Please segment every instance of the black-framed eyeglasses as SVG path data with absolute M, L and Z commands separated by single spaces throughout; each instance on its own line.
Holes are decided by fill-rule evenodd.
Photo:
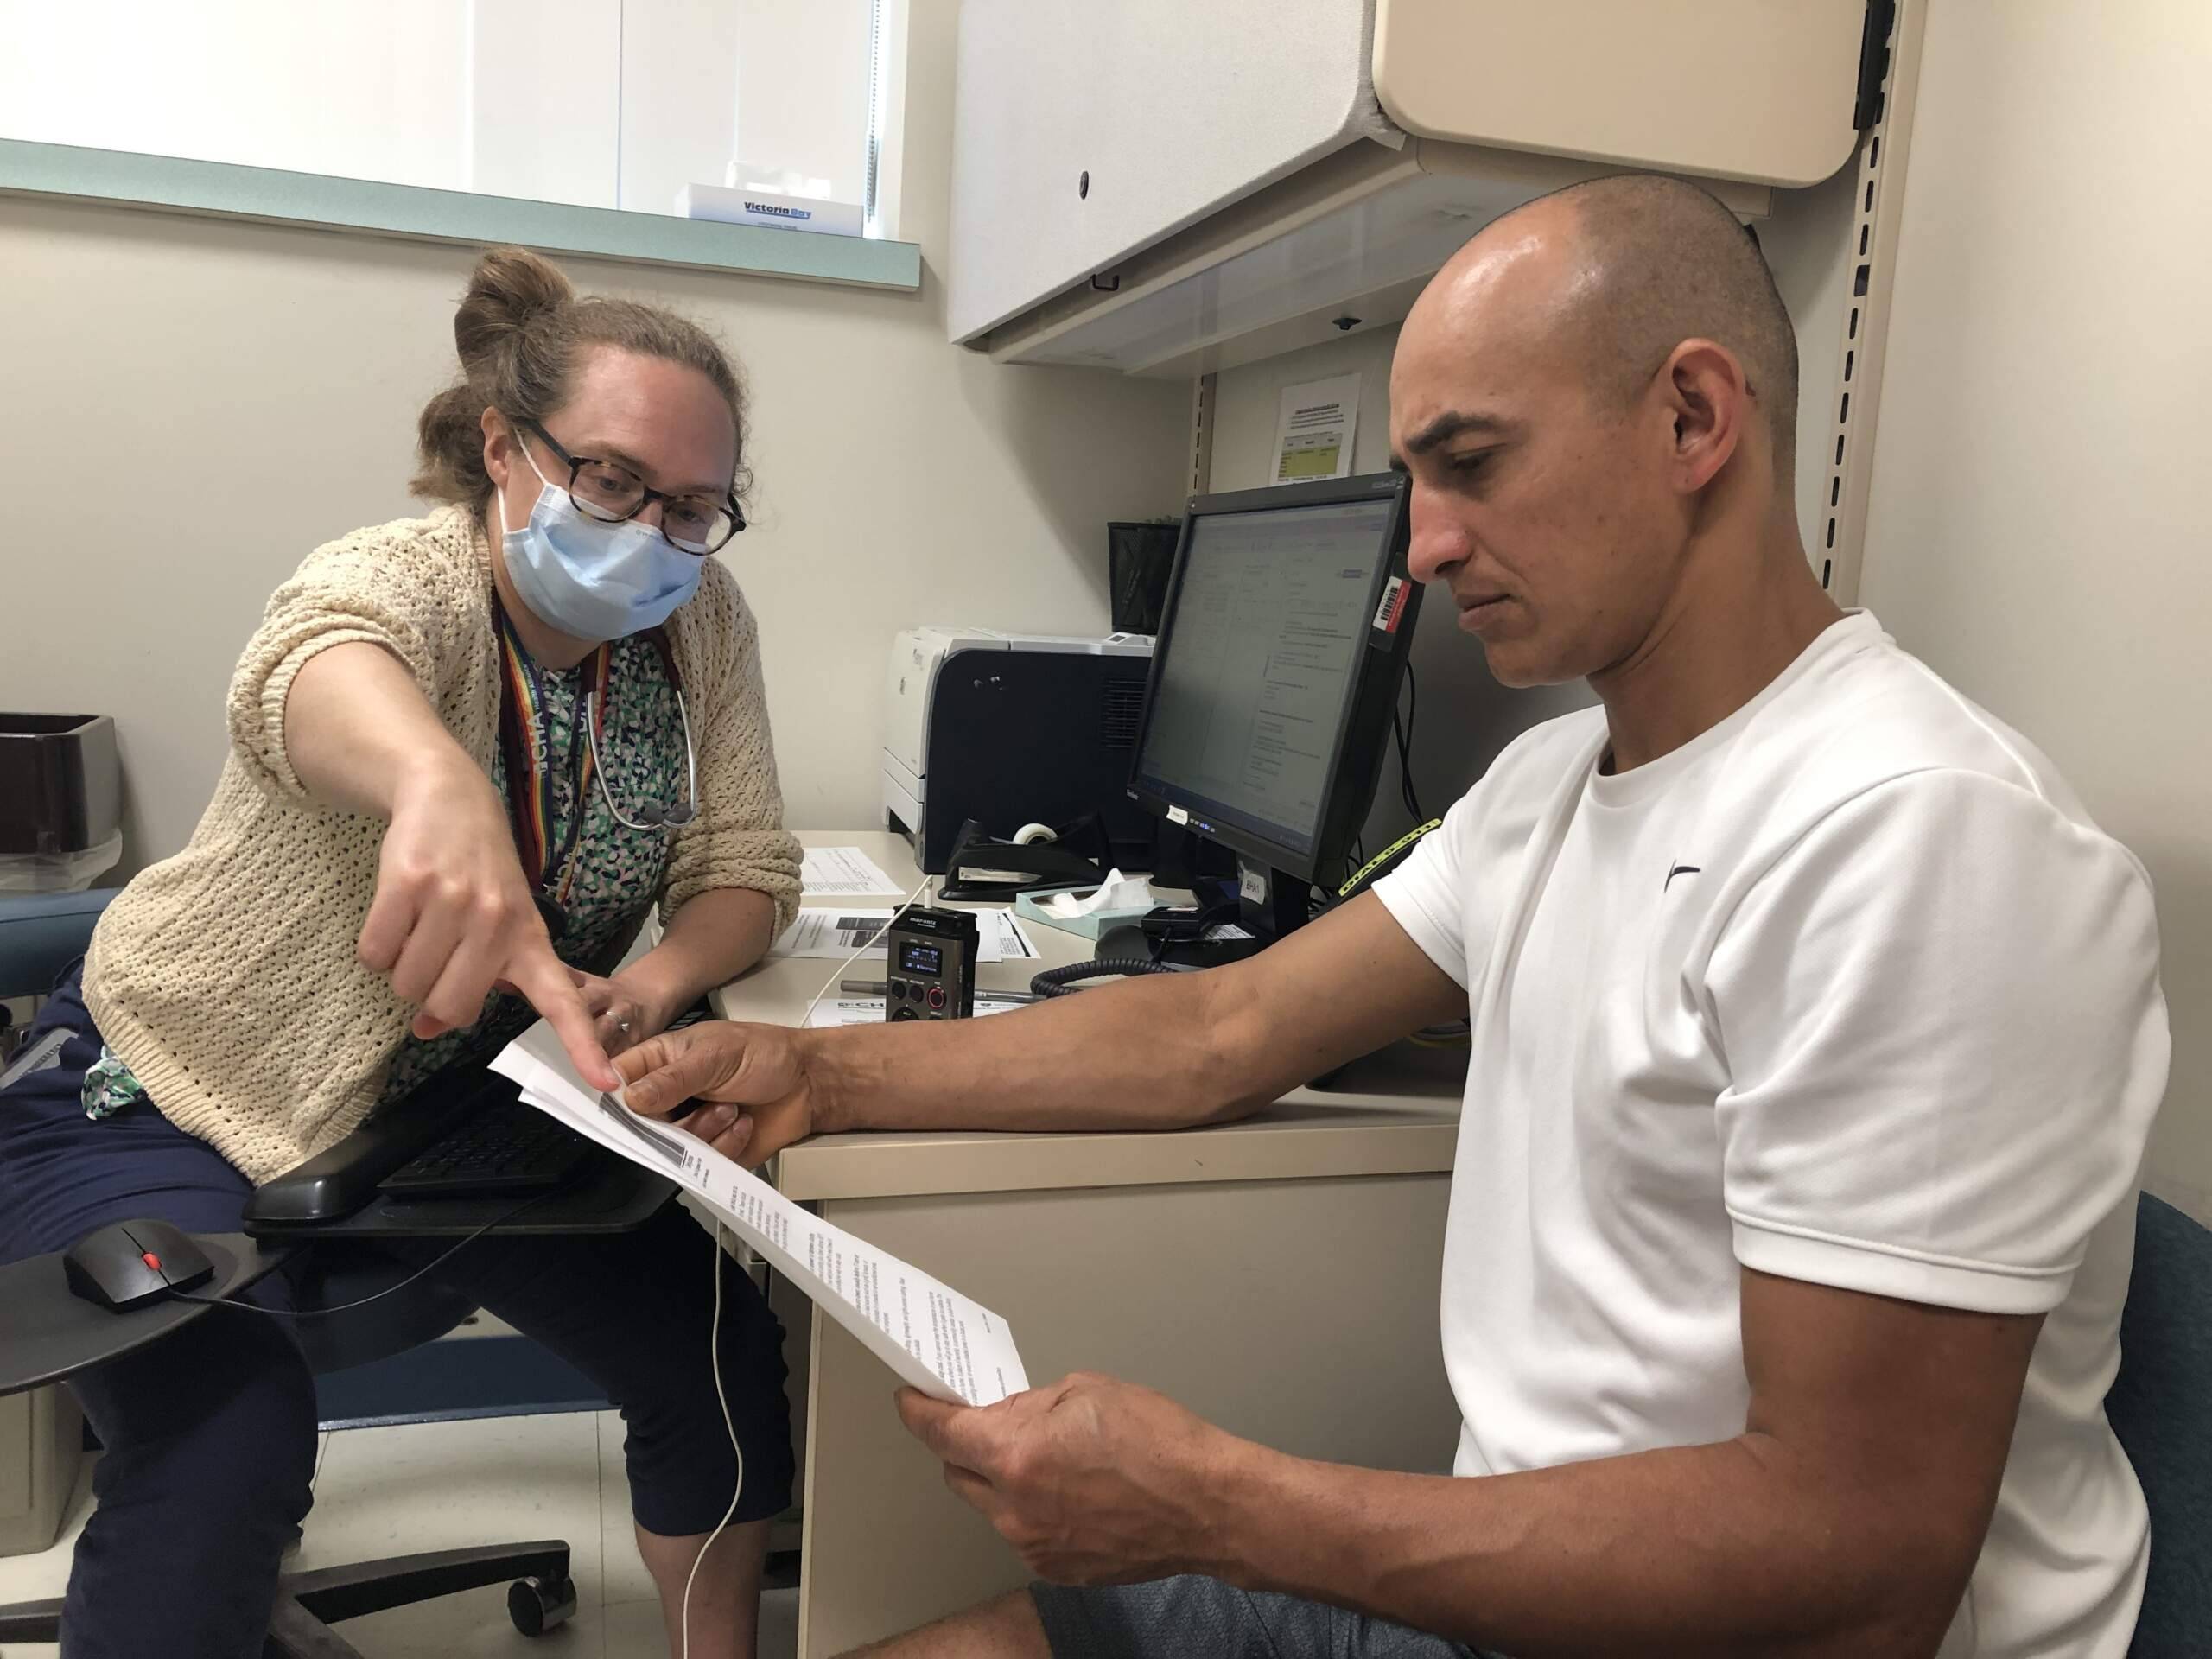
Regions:
M 537 422 L 525 417 L 515 423 L 540 440 L 570 472 L 565 490 L 579 512 L 601 522 L 617 523 L 632 519 L 654 502 L 663 504 L 658 531 L 672 547 L 697 557 L 716 552 L 747 526 L 734 493 L 719 500 L 702 494 L 675 494 L 652 489 L 631 469 L 612 461 L 572 455 Z

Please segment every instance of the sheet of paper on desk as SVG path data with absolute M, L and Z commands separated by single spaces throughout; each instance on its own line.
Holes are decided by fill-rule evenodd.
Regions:
M 886 998 L 863 996 L 822 1001 L 814 1007 L 807 1022 L 811 1028 L 883 1023 L 886 1018 L 887 1006 Z M 976 1017 L 1011 1012 L 1027 1003 L 998 1001 L 979 995 L 975 1009 Z
M 890 908 L 841 906 L 801 910 L 792 925 L 769 947 L 769 956 L 841 960 L 866 947 L 895 912 Z M 1035 945 L 1017 921 L 1004 909 L 976 912 L 979 925 L 978 963 L 1033 959 L 1038 954 Z
M 808 847 L 803 852 L 802 888 L 806 896 L 855 896 L 898 893 L 902 890 L 893 883 L 892 879 L 858 847 Z
M 1039 953 L 1033 941 L 1009 910 L 1001 908 L 977 911 L 980 934 L 978 962 L 1034 959 Z
M 576 1076 L 551 1028 L 541 1021 L 492 1061 L 492 1068 L 519 1084 L 524 1100 L 602 1147 L 679 1183 L 741 1236 L 755 1251 L 888 1365 L 901 1380 L 938 1398 L 986 1406 L 1027 1389 L 1028 1382 L 1009 1329 L 998 1315 L 912 1267 L 804 1210 L 694 1136 L 632 1113 L 615 1097 L 589 1090 Z
M 768 956 L 841 959 L 866 946 L 895 913 L 890 908 L 842 907 L 801 910 L 791 926 L 769 946 Z

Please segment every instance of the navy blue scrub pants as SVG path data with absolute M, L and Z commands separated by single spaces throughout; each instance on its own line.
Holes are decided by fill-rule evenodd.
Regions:
M 105 1448 L 93 1478 L 98 1506 L 76 1548 L 64 1610 L 63 1650 L 69 1659 L 254 1659 L 262 1652 L 282 1555 L 309 1509 L 317 1421 L 311 1375 L 286 1319 L 221 1307 L 157 1343 L 69 1382 Z M 739 1521 L 771 1517 L 788 1505 L 793 1467 L 779 1325 L 747 1275 L 710 1249 L 702 1229 L 673 1204 L 639 1230 L 615 1237 L 483 1237 L 461 1248 L 435 1274 L 590 1376 L 623 1413 L 634 1517 L 650 1532 L 678 1537 L 710 1531 L 728 1506 L 736 1471 L 711 1374 L 709 1344 L 716 1261 L 723 1275 L 721 1370 L 745 1457 Z M 70 1033 L 58 1062 L 0 1091 L 0 1262 L 61 1250 L 100 1224 L 135 1217 L 161 1217 L 194 1233 L 237 1232 L 251 1183 L 211 1147 L 176 1128 L 147 1103 L 92 1122 L 79 1105 L 80 1078 L 100 1049 L 73 972 L 40 1011 L 32 1040 L 59 1027 Z M 284 1306 L 290 1291 L 275 1274 L 248 1294 L 264 1304 Z

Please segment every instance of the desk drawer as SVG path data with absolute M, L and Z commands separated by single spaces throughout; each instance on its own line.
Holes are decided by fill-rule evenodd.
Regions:
M 82 1456 L 82 1420 L 73 1397 L 57 1386 L 0 1397 L 0 1555 L 36 1554 L 51 1548 L 59 1535 L 77 1479 Z

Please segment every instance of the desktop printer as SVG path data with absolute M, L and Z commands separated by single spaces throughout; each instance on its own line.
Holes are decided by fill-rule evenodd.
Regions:
M 882 774 L 884 824 L 908 839 L 925 873 L 944 874 L 955 838 L 971 818 L 991 837 L 1009 840 L 1031 823 L 1061 827 L 1093 813 L 1102 819 L 1114 861 L 1126 867 L 1150 869 L 1158 820 L 1130 800 L 1126 791 L 1151 667 L 1152 639 L 1140 633 L 1083 638 L 1014 633 L 988 629 L 925 626 L 896 635 L 887 666 Z

